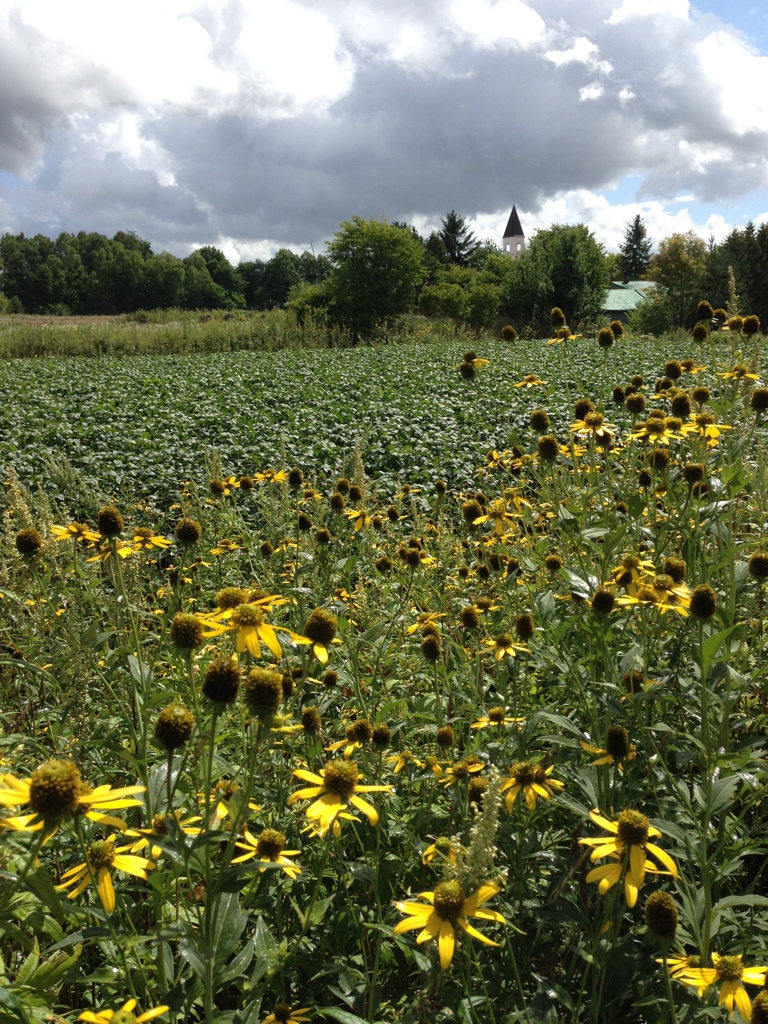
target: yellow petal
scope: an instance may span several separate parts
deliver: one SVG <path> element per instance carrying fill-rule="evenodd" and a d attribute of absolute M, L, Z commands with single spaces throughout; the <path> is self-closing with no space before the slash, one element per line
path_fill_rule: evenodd
<path fill-rule="evenodd" d="M 350 802 L 359 810 L 366 815 L 371 825 L 376 825 L 379 819 L 378 813 L 374 807 L 354 793 L 350 798 Z"/>
<path fill-rule="evenodd" d="M 441 925 L 438 936 L 438 945 L 441 968 L 445 970 L 449 967 L 454 953 L 455 939 L 453 927 L 450 921 L 444 920 Z"/>
<path fill-rule="evenodd" d="M 269 625 L 265 623 L 259 628 L 258 633 L 265 644 L 276 659 L 282 658 L 282 649 L 274 629 Z"/>
<path fill-rule="evenodd" d="M 111 913 L 115 907 L 115 892 L 109 870 L 105 867 L 99 869 L 97 880 L 97 889 L 102 905 L 107 913 Z"/>

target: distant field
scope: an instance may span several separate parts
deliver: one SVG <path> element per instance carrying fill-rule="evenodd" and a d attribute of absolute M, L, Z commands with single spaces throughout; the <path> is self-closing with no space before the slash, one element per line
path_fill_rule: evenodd
<path fill-rule="evenodd" d="M 491 360 L 474 381 L 461 381 L 457 367 L 467 343 L 327 350 L 83 359 L 37 359 L 0 362 L 0 464 L 12 465 L 24 483 L 58 494 L 49 461 L 64 457 L 102 497 L 141 497 L 161 511 L 174 502 L 183 479 L 205 486 L 204 450 L 216 449 L 227 474 L 252 473 L 269 465 L 304 465 L 326 480 L 342 470 L 359 442 L 366 471 L 378 491 L 395 490 L 400 480 L 423 484 L 442 476 L 457 488 L 467 488 L 488 450 L 506 448 L 516 433 L 523 447 L 530 443 L 527 419 L 532 408 L 548 407 L 555 429 L 565 432 L 573 414 L 567 401 L 593 390 L 595 342 L 572 342 L 563 381 L 561 349 L 541 342 L 482 342 L 477 344 L 479 355 Z M 610 389 L 638 372 L 655 381 L 669 352 L 662 341 L 618 345 L 597 367 L 605 380 L 611 417 Z M 547 384 L 530 388 L 512 386 L 534 370 Z M 614 415 L 629 421 L 621 408 Z"/>

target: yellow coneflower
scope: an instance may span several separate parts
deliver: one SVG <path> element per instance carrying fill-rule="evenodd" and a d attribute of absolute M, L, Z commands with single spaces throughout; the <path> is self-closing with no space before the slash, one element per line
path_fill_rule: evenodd
<path fill-rule="evenodd" d="M 548 801 L 555 792 L 564 788 L 564 783 L 558 780 L 549 778 L 555 766 L 550 766 L 545 769 L 542 765 L 525 761 L 518 761 L 512 767 L 510 776 L 502 781 L 501 792 L 507 794 L 505 799 L 507 810 L 511 811 L 518 794 L 522 792 L 529 810 L 535 810 L 538 797 Z"/>
<path fill-rule="evenodd" d="M 94 840 L 87 849 L 85 862 L 70 869 L 62 875 L 62 883 L 56 887 L 59 892 L 74 886 L 67 898 L 73 899 L 83 892 L 94 876 L 99 898 L 105 911 L 110 914 L 115 908 L 116 900 L 114 887 L 111 876 L 111 870 L 123 871 L 146 881 L 148 871 L 155 866 L 153 862 L 130 853 L 131 844 L 121 847 L 115 847 L 115 835 L 105 840 Z"/>
<path fill-rule="evenodd" d="M 742 964 L 742 955 L 724 956 L 712 953 L 712 968 L 679 965 L 672 976 L 683 983 L 695 987 L 700 995 L 713 984 L 721 983 L 719 995 L 719 1005 L 724 1005 L 732 1018 L 735 1006 L 746 1021 L 751 1021 L 751 1003 L 743 983 L 762 987 L 765 983 L 768 970 L 767 966 L 746 967 Z"/>
<path fill-rule="evenodd" d="M 539 386 L 546 386 L 547 382 L 540 379 L 538 377 L 534 372 L 525 376 L 521 381 L 514 384 L 514 388 L 528 388 Z"/>
<path fill-rule="evenodd" d="M 325 766 L 318 774 L 303 768 L 294 769 L 293 776 L 313 784 L 292 793 L 287 800 L 289 805 L 301 800 L 314 799 L 305 812 L 310 822 L 317 822 L 317 834 L 324 835 L 337 816 L 350 804 L 366 816 L 372 826 L 378 823 L 378 813 L 375 808 L 361 797 L 359 793 L 382 792 L 394 794 L 392 787 L 379 785 L 374 786 L 357 784 L 362 777 L 354 762 L 344 759 L 334 759 L 326 762 Z"/>
<path fill-rule="evenodd" d="M 255 858 L 261 861 L 275 863 L 291 878 L 295 879 L 301 872 L 301 868 L 290 859 L 299 855 L 301 851 L 284 849 L 286 838 L 284 834 L 274 829 L 266 828 L 256 838 L 246 829 L 236 844 L 236 848 L 246 852 L 231 860 L 233 864 L 242 863 Z M 259 868 L 261 874 L 268 868 Z"/>
<path fill-rule="evenodd" d="M 11 807 L 29 806 L 29 812 L 2 820 L 1 825 L 17 831 L 38 831 L 45 828 L 47 835 L 52 835 L 64 820 L 78 814 L 83 814 L 91 820 L 124 830 L 126 826 L 124 821 L 111 815 L 110 811 L 142 805 L 136 794 L 145 792 L 145 786 L 137 785 L 113 789 L 107 784 L 92 789 L 82 778 L 76 764 L 66 759 L 58 759 L 47 762 L 35 770 L 28 779 L 20 779 L 10 774 L 0 775 L 0 805 Z"/>
<path fill-rule="evenodd" d="M 394 934 L 401 934 L 407 931 L 421 929 L 415 941 L 420 944 L 437 938 L 440 963 L 444 970 L 449 967 L 453 957 L 455 946 L 454 923 L 458 925 L 471 936 L 489 945 L 496 946 L 500 945 L 483 935 L 469 923 L 468 918 L 472 917 L 506 924 L 504 917 L 499 912 L 483 909 L 485 904 L 499 892 L 498 886 L 491 884 L 483 885 L 471 896 L 466 896 L 459 880 L 449 880 L 438 883 L 433 892 L 421 892 L 419 898 L 428 902 L 422 903 L 406 901 L 395 903 L 396 909 L 407 916 L 394 927 Z"/>
<path fill-rule="evenodd" d="M 593 848 L 590 857 L 593 862 L 606 857 L 611 858 L 611 862 L 592 869 L 587 876 L 587 882 L 598 881 L 600 894 L 604 894 L 623 877 L 627 906 L 632 908 L 635 904 L 647 870 L 677 878 L 679 874 L 676 865 L 668 853 L 649 840 L 661 836 L 659 830 L 650 825 L 647 817 L 637 810 L 629 809 L 622 812 L 617 822 L 611 821 L 596 811 L 590 812 L 590 819 L 613 835 L 578 840 L 582 844 Z M 648 854 L 661 864 L 661 868 L 649 859 Z"/>
<path fill-rule="evenodd" d="M 109 1009 L 96 1012 L 88 1010 L 83 1011 L 76 1020 L 88 1022 L 88 1024 L 110 1024 L 116 1016 L 120 1024 L 142 1024 L 167 1012 L 171 1007 L 163 1005 L 155 1007 L 137 1016 L 134 1012 L 137 1005 L 137 1000 L 132 998 L 123 1004 L 119 1011 Z"/>
<path fill-rule="evenodd" d="M 273 1012 L 267 1015 L 261 1024 L 306 1024 L 310 1019 L 308 1008 L 292 1008 L 291 1005 L 284 1003 L 276 1003 Z"/>
<path fill-rule="evenodd" d="M 506 710 L 502 705 L 489 709 L 488 714 L 472 724 L 470 728 L 477 729 L 482 729 L 490 727 L 502 727 L 513 724 L 518 725 L 524 722 L 524 718 L 520 717 L 508 717 Z"/>

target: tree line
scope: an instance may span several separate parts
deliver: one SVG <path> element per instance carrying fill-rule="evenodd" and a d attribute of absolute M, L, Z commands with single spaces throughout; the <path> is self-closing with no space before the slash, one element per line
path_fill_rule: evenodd
<path fill-rule="evenodd" d="M 290 290 L 299 284 L 320 282 L 331 270 L 327 257 L 281 249 L 269 261 L 249 261 L 233 266 L 221 250 L 207 245 L 180 259 L 167 252 L 153 253 L 150 243 L 132 232 L 119 232 L 112 238 L 91 231 L 74 234 L 62 233 L 54 241 L 40 234 L 33 236 L 4 234 L 0 240 L 0 288 L 11 312 L 46 314 L 126 314 L 140 309 L 177 308 L 192 310 L 217 309 L 268 309 L 285 305 Z"/>
<path fill-rule="evenodd" d="M 676 326 L 692 326 L 702 297 L 730 312 L 752 312 L 768 323 L 768 225 L 735 229 L 721 244 L 707 243 L 691 232 L 663 239 L 655 252 L 639 214 L 628 226 L 619 254 L 608 254 L 586 225 L 556 225 L 536 233 L 521 254 L 512 259 L 492 240 L 478 241 L 462 216 L 451 210 L 442 220 L 440 230 L 423 239 L 411 224 L 354 218 L 342 224 L 322 255 L 279 249 L 269 261 L 255 260 L 232 265 L 220 249 L 205 245 L 182 260 L 166 252 L 154 254 L 150 244 L 132 232 L 119 232 L 111 239 L 96 233 L 61 234 L 57 239 L 6 234 L 0 240 L 0 284 L 6 307 L 12 312 L 55 314 L 116 314 L 156 308 L 259 310 L 288 307 L 301 319 L 310 315 L 364 336 L 411 310 L 478 330 L 506 322 L 536 333 L 547 332 L 550 308 L 559 305 L 572 329 L 600 322 L 610 281 L 648 279 L 657 285 L 633 316 L 637 329 L 657 334 Z"/>

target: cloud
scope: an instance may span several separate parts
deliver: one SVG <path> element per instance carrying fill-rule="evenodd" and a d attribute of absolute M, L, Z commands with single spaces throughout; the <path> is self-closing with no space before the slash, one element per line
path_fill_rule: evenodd
<path fill-rule="evenodd" d="M 157 247 L 182 253 L 197 244 L 217 242 L 240 254 L 265 253 L 279 246 L 321 245 L 351 215 L 408 219 L 427 228 L 453 207 L 482 225 L 499 212 L 499 232 L 513 202 L 536 223 L 557 211 L 563 220 L 591 217 L 609 239 L 640 210 L 662 223 L 682 223 L 680 211 L 666 209 L 681 194 L 714 206 L 768 188 L 768 101 L 754 84 L 764 79 L 767 58 L 713 18 L 701 18 L 682 0 L 420 0 L 271 0 L 269 5 L 237 0 L 164 1 L 82 0 L 75 6 L 49 0 L 19 0 L 0 13 L 0 166 L 0 214 L 9 230 L 135 230 Z M 631 176 L 637 183 L 634 205 L 610 201 L 613 189 Z M 703 232 L 718 226 L 711 213 L 697 227 Z"/>

